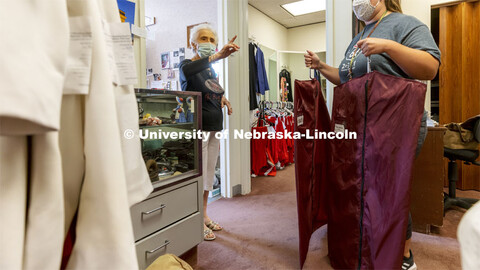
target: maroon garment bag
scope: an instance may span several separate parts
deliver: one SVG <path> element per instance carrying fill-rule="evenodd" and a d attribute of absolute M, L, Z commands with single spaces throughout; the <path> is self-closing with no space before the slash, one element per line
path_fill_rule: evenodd
<path fill-rule="evenodd" d="M 332 158 L 330 165 L 330 178 L 328 182 L 328 247 L 331 264 L 335 269 L 401 269 L 408 217 L 412 168 L 423 109 L 426 90 L 426 85 L 416 81 L 383 74 L 374 71 L 363 76 L 352 80 L 335 88 L 332 115 L 331 128 L 340 131 L 344 129 L 357 133 L 357 140 L 331 140 Z"/>
<path fill-rule="evenodd" d="M 294 152 L 296 187 L 298 216 L 299 232 L 299 243 L 300 267 L 303 266 L 308 250 L 310 238 L 312 233 L 327 222 L 327 196 L 326 192 L 328 167 L 328 159 L 331 157 L 329 143 L 327 140 L 316 140 L 303 138 L 294 140 Z M 322 94 L 320 85 L 317 80 L 313 79 L 312 80 L 304 81 L 295 80 L 294 95 L 294 104 L 295 132 L 306 135 L 307 129 L 312 137 L 315 131 L 326 132 L 330 131 L 330 117 Z"/>

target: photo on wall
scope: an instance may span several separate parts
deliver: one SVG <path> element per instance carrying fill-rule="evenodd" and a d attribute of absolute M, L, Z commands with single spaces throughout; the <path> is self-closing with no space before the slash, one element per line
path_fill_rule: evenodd
<path fill-rule="evenodd" d="M 170 53 L 168 52 L 164 53 L 161 54 L 161 59 L 162 69 L 169 69 L 170 67 Z"/>
<path fill-rule="evenodd" d="M 172 79 L 175 78 L 175 71 L 173 69 L 169 69 L 168 72 L 168 77 L 167 75 L 168 79 Z"/>
<path fill-rule="evenodd" d="M 180 61 L 179 60 L 179 51 L 175 51 L 171 52 L 172 54 L 171 61 L 174 69 L 178 69 Z"/>

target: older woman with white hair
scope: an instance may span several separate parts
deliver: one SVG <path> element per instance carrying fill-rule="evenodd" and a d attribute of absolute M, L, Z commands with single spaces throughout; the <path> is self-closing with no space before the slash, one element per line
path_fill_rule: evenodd
<path fill-rule="evenodd" d="M 218 231 L 223 228 L 217 223 L 211 220 L 207 213 L 207 204 L 209 191 L 213 190 L 213 183 L 215 168 L 219 153 L 219 141 L 214 135 L 223 129 L 223 117 L 222 108 L 226 105 L 228 109 L 228 116 L 233 112 L 229 102 L 224 96 L 224 90 L 218 82 L 217 76 L 211 65 L 214 62 L 226 58 L 235 52 L 239 50 L 239 46 L 234 43 L 236 36 L 231 39 L 220 51 L 216 52 L 218 43 L 218 39 L 216 31 L 208 24 L 202 24 L 192 28 L 190 36 L 190 43 L 195 54 L 192 59 L 186 59 L 179 64 L 181 89 L 187 91 L 196 91 L 202 93 L 202 130 L 209 133 L 208 138 L 202 141 L 202 155 L 204 191 L 203 199 L 204 211 L 204 240 L 214 240 L 216 237 L 212 231 Z"/>

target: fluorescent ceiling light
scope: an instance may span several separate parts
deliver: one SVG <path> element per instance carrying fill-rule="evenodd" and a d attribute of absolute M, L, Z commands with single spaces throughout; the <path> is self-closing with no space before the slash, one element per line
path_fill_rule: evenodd
<path fill-rule="evenodd" d="M 281 6 L 291 14 L 294 16 L 297 16 L 315 12 L 326 10 L 326 0 L 301 0 L 303 1 L 299 1 L 282 5 Z"/>

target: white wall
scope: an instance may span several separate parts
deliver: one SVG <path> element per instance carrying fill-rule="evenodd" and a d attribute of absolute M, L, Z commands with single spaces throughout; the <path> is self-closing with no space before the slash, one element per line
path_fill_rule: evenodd
<path fill-rule="evenodd" d="M 300 27 L 298 27 L 288 29 L 287 34 L 288 43 L 287 47 L 289 51 L 304 51 L 307 49 L 316 52 L 321 52 L 326 51 L 326 26 L 324 22 Z"/>
<path fill-rule="evenodd" d="M 268 47 L 278 51 L 303 51 L 307 49 L 314 51 L 326 51 L 326 30 L 325 23 L 321 23 L 288 29 L 268 17 L 250 5 L 248 7 L 248 27 L 249 37 L 254 36 L 257 42 Z"/>
<path fill-rule="evenodd" d="M 271 19 L 253 7 L 248 4 L 248 33 L 249 37 L 255 36 L 256 41 L 266 46 L 275 50 L 287 50 L 287 29 L 281 25 Z"/>
<path fill-rule="evenodd" d="M 186 30 L 187 26 L 200 23 L 207 22 L 217 29 L 218 12 L 217 11 L 217 0 L 197 0 L 193 1 L 187 0 L 145 0 L 145 16 L 156 18 L 156 24 L 147 28 L 151 31 L 155 32 L 155 41 L 147 40 L 146 45 L 146 53 L 147 59 L 146 63 L 147 69 L 153 68 L 153 73 L 162 73 L 162 80 L 167 80 L 167 70 L 161 70 L 161 53 L 177 50 L 181 47 L 185 47 L 185 57 L 189 58 L 193 57 L 193 53 L 187 47 L 187 34 Z M 178 80 L 178 70 L 175 70 L 175 80 Z"/>
<path fill-rule="evenodd" d="M 456 2 L 458 0 L 424 0 L 420 1 L 416 0 L 403 0 L 401 1 L 403 13 L 405 14 L 414 16 L 425 24 L 430 27 L 431 13 L 431 6 L 434 5 L 452 2 Z"/>

